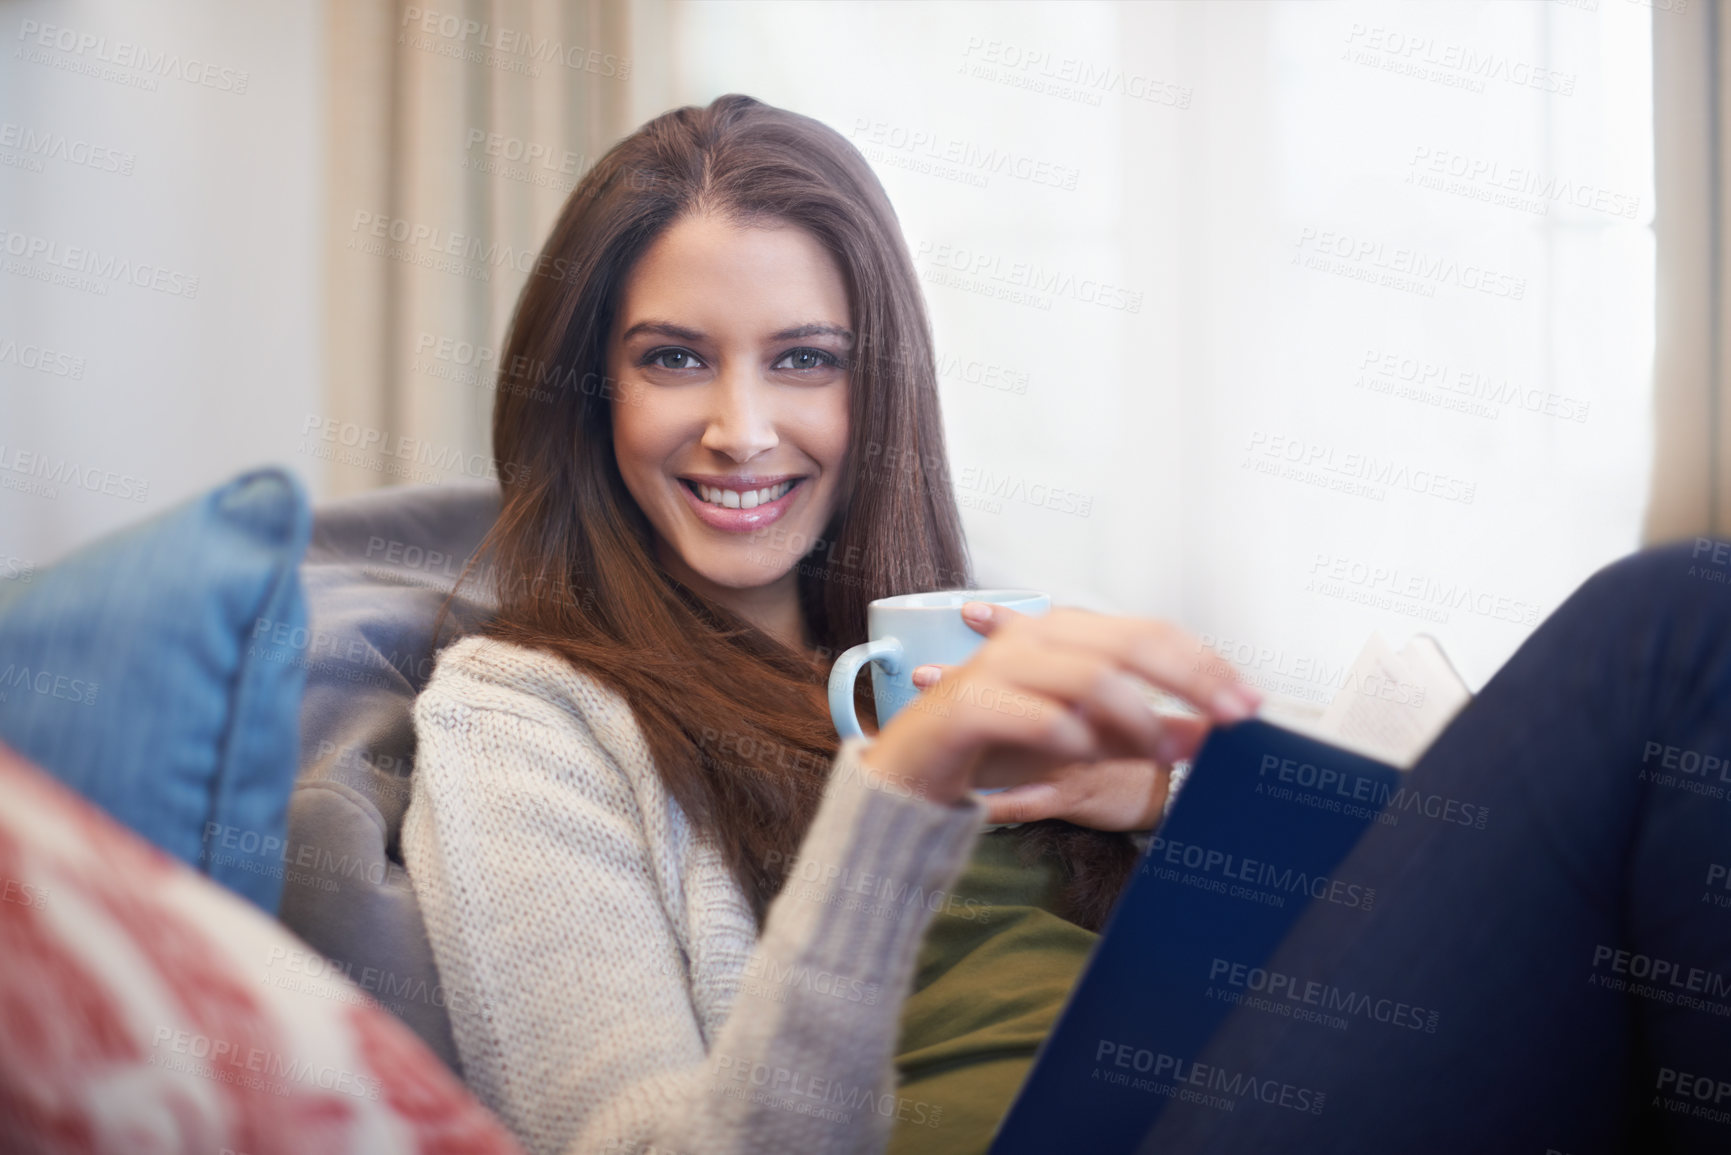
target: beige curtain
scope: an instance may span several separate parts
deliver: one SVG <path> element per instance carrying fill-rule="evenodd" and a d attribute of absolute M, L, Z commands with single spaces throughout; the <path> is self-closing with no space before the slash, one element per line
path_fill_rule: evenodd
<path fill-rule="evenodd" d="M 660 77 L 640 75 L 632 43 L 656 8 L 620 0 L 439 0 L 415 6 L 396 0 L 327 0 L 329 78 L 327 204 L 329 224 L 326 332 L 327 391 L 324 412 L 308 415 L 308 438 L 328 463 L 332 497 L 393 483 L 438 483 L 494 473 L 488 446 L 493 383 L 506 324 L 532 261 L 573 184 L 610 145 L 641 122 L 636 103 L 658 111 Z"/>
<path fill-rule="evenodd" d="M 1728 341 L 1727 223 L 1731 221 L 1725 133 L 1731 125 L 1731 88 L 1723 74 L 1728 61 L 1727 20 L 1718 0 L 1695 4 L 1655 7 L 1653 15 L 1657 273 L 1657 343 L 1655 365 L 1655 448 L 1652 490 L 1643 537 L 1648 544 L 1703 534 L 1731 535 L 1731 368 L 1731 345 Z"/>

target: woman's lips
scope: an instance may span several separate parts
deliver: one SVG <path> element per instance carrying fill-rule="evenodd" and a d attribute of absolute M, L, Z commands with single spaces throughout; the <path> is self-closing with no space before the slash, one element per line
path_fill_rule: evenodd
<path fill-rule="evenodd" d="M 770 525 L 783 517 L 802 491 L 807 478 L 794 480 L 788 492 L 771 502 L 750 509 L 726 507 L 706 502 L 694 492 L 688 483 L 681 479 L 675 483 L 699 519 L 711 527 L 728 532 L 746 532 Z"/>

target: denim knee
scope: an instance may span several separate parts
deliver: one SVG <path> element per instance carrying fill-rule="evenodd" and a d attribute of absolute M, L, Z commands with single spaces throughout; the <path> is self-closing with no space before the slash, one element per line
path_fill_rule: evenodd
<path fill-rule="evenodd" d="M 1647 547 L 1603 566 L 1586 580 L 1563 605 L 1580 598 L 1597 604 L 1603 599 L 1618 605 L 1688 601 L 1722 592 L 1731 610 L 1731 540 L 1707 537 L 1696 538 Z M 1723 591 L 1713 591 L 1714 586 L 1725 587 Z"/>

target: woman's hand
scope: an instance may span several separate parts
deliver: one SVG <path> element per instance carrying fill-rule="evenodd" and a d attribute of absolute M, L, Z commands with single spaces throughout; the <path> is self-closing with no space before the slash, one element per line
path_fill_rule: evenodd
<path fill-rule="evenodd" d="M 1073 762 L 1057 768 L 1050 776 L 1014 786 L 984 797 L 987 823 L 1022 823 L 1054 818 L 1105 831 L 1148 831 L 1157 826 L 1164 811 L 1170 787 L 1171 765 L 1144 759 L 1117 759 L 1089 762 Z M 1161 720 L 1170 728 L 1194 732 L 1181 743 L 1194 751 L 1211 725 L 1205 718 L 1168 716 Z M 937 684 L 947 667 L 932 665 L 919 667 L 911 673 L 915 685 L 923 690 Z"/>
<path fill-rule="evenodd" d="M 1021 823 L 1057 818 L 1083 826 L 1109 831 L 1151 830 L 1161 817 L 1169 789 L 1171 768 L 1149 760 L 1111 760 L 1072 763 L 1058 769 L 1051 778 L 1019 785 L 983 797 L 987 823 Z"/>
<path fill-rule="evenodd" d="M 973 788 L 1044 782 L 1056 795 L 1038 789 L 1016 801 L 1092 814 L 1119 829 L 1133 829 L 1158 808 L 1122 768 L 1057 774 L 1072 763 L 1139 761 L 1163 767 L 1192 755 L 1211 724 L 1249 717 L 1261 700 L 1220 662 L 1207 660 L 1201 641 L 1167 623 L 1060 607 L 1038 618 L 976 601 L 963 607 L 963 619 L 988 638 L 966 663 L 950 668 L 885 725 L 863 757 L 875 772 L 937 801 L 954 801 Z M 1193 720 L 1155 715 L 1139 681 L 1162 688 L 1195 706 L 1204 716 Z M 1142 771 L 1141 785 L 1164 801 L 1164 774 L 1157 769 Z"/>

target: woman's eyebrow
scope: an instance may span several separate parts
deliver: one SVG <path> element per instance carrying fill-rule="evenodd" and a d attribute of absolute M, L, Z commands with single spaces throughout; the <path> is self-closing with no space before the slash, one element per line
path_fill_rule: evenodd
<path fill-rule="evenodd" d="M 811 336 L 830 335 L 840 337 L 851 344 L 853 337 L 852 331 L 842 326 L 824 323 L 813 323 L 782 330 L 769 336 L 770 341 L 792 340 Z"/>
<path fill-rule="evenodd" d="M 641 333 L 652 333 L 667 337 L 696 343 L 707 340 L 707 336 L 702 332 L 664 320 L 646 320 L 634 324 L 621 335 L 621 343 L 626 342 Z M 813 336 L 828 335 L 839 337 L 851 344 L 854 336 L 851 330 L 843 326 L 826 323 L 811 323 L 782 330 L 770 335 L 766 340 L 773 341 L 790 340 Z"/>
<path fill-rule="evenodd" d="M 645 320 L 633 325 L 622 334 L 620 339 L 622 343 L 641 333 L 653 333 L 684 341 L 697 342 L 705 340 L 705 335 L 698 331 L 666 321 L 654 320 Z"/>

